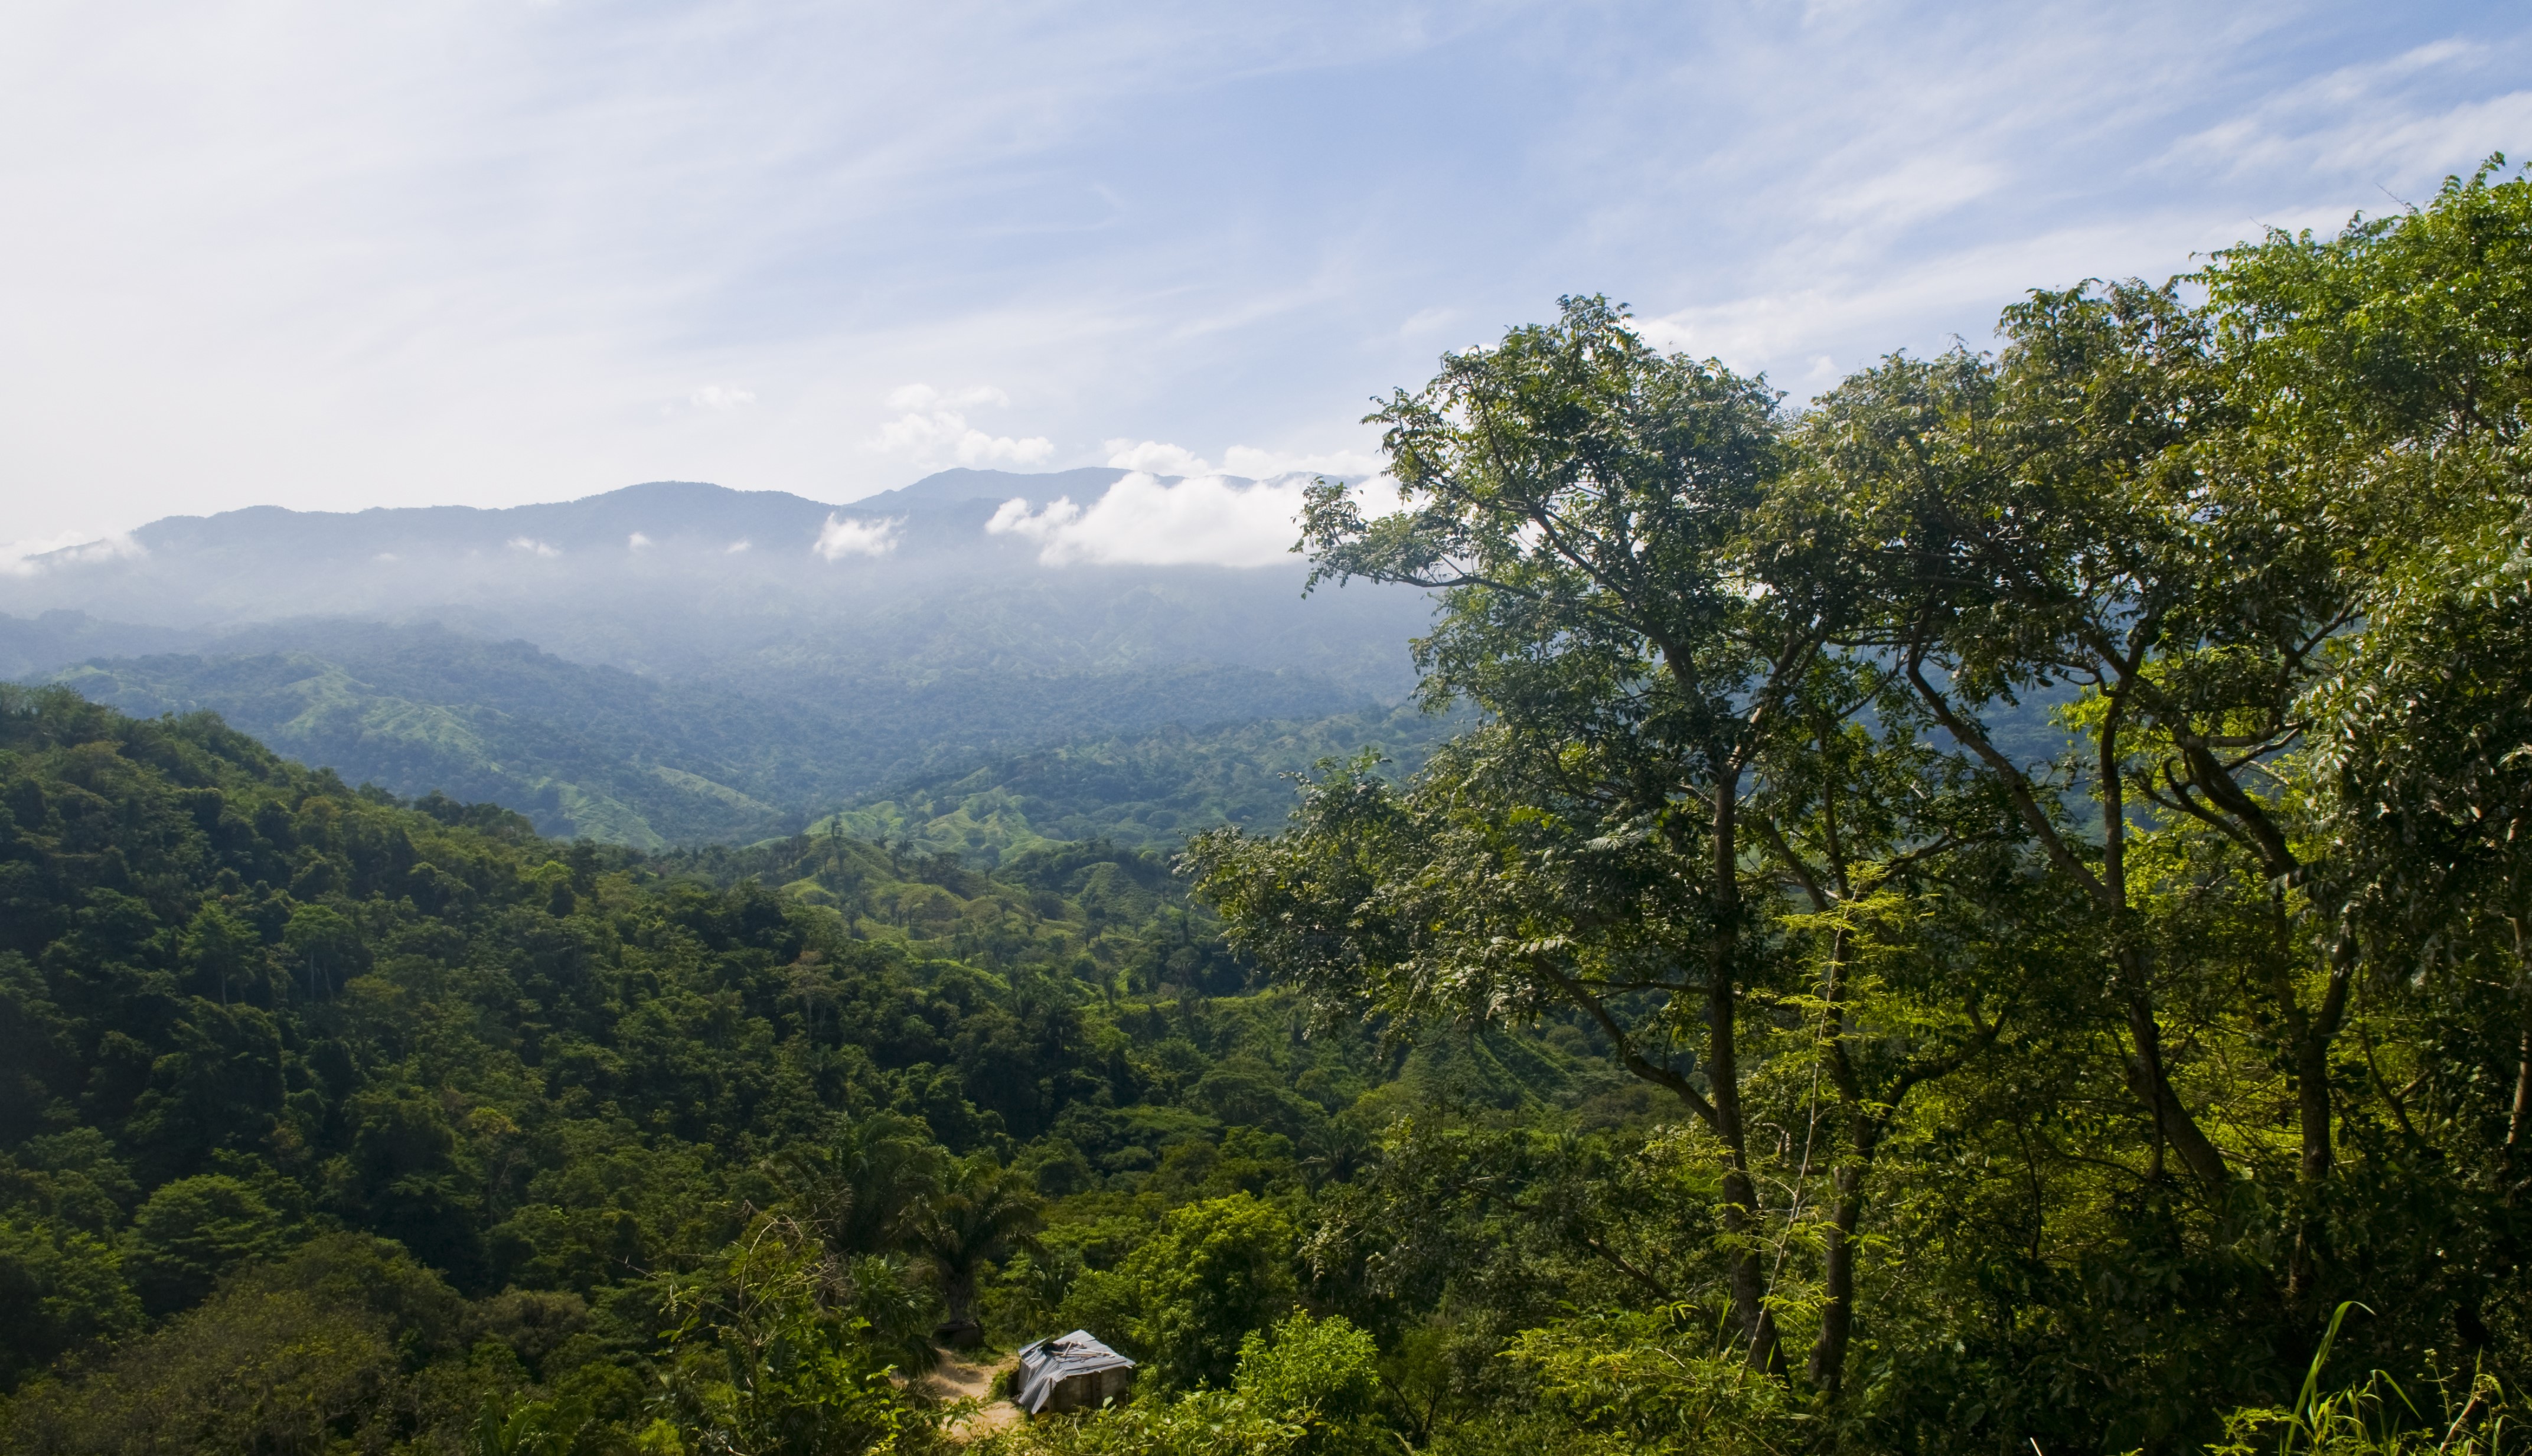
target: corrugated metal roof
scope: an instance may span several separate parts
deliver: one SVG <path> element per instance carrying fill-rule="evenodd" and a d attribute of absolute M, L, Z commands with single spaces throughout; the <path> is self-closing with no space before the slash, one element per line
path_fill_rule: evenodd
<path fill-rule="evenodd" d="M 1082 1329 L 1035 1342 L 1018 1352 L 1018 1366 L 1021 1378 L 1017 1404 L 1032 1415 L 1039 1413 L 1053 1397 L 1059 1384 L 1070 1378 L 1109 1370 L 1132 1369 L 1136 1365 Z"/>

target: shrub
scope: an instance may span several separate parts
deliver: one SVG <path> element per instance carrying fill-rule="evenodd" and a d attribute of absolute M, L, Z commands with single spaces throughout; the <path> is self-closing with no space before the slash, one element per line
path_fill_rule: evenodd
<path fill-rule="evenodd" d="M 1305 1313 L 1294 1313 L 1270 1333 L 1253 1331 L 1243 1339 L 1234 1386 L 1247 1408 L 1304 1431 L 1294 1449 L 1326 1455 L 1373 1450 L 1381 1443 L 1370 1419 L 1378 1391 L 1377 1347 L 1371 1335 L 1338 1315 L 1316 1320 Z"/>
<path fill-rule="evenodd" d="M 680 1322 L 668 1335 L 670 1366 L 662 1422 L 644 1433 L 646 1448 L 785 1456 L 845 1456 L 890 1445 L 909 1424 L 910 1407 L 890 1380 L 891 1363 L 869 1338 L 868 1322 L 851 1314 L 851 1282 L 816 1239 L 786 1219 L 766 1218 L 698 1276 L 676 1283 L 667 1304 Z"/>
<path fill-rule="evenodd" d="M 2502 1456 L 2509 1447 L 2503 1436 L 2513 1414 L 2502 1382 L 2480 1371 L 2463 1381 L 2438 1372 L 2420 1386 L 2420 1396 L 2432 1390 L 2435 1413 L 2386 1371 L 2375 1369 L 2361 1383 L 2327 1392 L 2322 1387 L 2322 1373 L 2352 1303 L 2340 1305 L 2333 1313 L 2293 1405 L 2284 1408 L 2241 1408 L 2224 1416 L 2224 1438 L 2209 1448 L 2211 1456 L 2264 1456 L 2272 1448 L 2281 1456 Z"/>
<path fill-rule="evenodd" d="M 1296 1231 L 1281 1210 L 1244 1193 L 1180 1207 L 1169 1215 L 1158 1232 L 1128 1257 L 1118 1273 L 1135 1293 L 1141 1310 L 1130 1327 L 1130 1343 L 1147 1361 L 1146 1378 L 1164 1390 L 1229 1383 L 1248 1333 L 1269 1324 L 1294 1306 L 1298 1291 L 1290 1263 Z"/>
<path fill-rule="evenodd" d="M 999 1437 L 987 1448 L 996 1456 L 1366 1456 L 1395 1444 L 1370 1419 L 1376 1388 L 1376 1349 L 1371 1336 L 1339 1316 L 1320 1320 L 1296 1312 L 1269 1332 L 1251 1330 L 1241 1343 L 1233 1389 L 1198 1390 L 1176 1399 L 1153 1397 L 1080 1417 L 1049 1419 Z"/>

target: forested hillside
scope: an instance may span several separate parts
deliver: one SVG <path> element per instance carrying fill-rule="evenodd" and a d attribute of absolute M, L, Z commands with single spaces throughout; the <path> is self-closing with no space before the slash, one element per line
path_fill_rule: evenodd
<path fill-rule="evenodd" d="M 957 779 L 1016 752 L 1081 738 L 1316 717 L 1360 709 L 1369 700 L 1315 676 L 1206 663 L 1124 666 L 1059 673 L 989 670 L 941 661 L 876 679 L 824 684 L 813 677 L 758 691 L 569 661 L 521 641 L 493 643 L 439 627 L 328 621 L 260 629 L 224 639 L 225 652 L 93 660 L 47 676 L 137 716 L 211 711 L 280 752 L 411 797 L 434 790 L 526 813 L 542 832 L 644 848 L 763 839 L 796 831 L 812 817 L 898 783 L 949 773 Z"/>
<path fill-rule="evenodd" d="M 1221 827 L 1265 828 L 1281 823 L 1296 802 L 1296 780 L 1322 761 L 1375 753 L 1395 775 L 1419 768 L 1433 747 L 1468 724 L 1467 715 L 1408 705 L 1386 712 L 1364 711 L 1312 720 L 1264 720 L 1195 730 L 1175 727 L 1145 733 L 1080 740 L 994 761 L 972 771 L 936 774 L 867 794 L 810 828 L 993 864 L 1011 853 L 1053 844 L 1096 840 L 1156 852 L 1173 851 L 1191 835 Z"/>
<path fill-rule="evenodd" d="M 478 1440 L 485 1409 L 569 1427 L 588 1450 L 707 1438 L 742 1395 L 833 1431 L 928 1428 L 923 1405 L 862 1376 L 925 1363 L 934 1322 L 978 1309 L 1000 1341 L 1129 1303 L 1115 1271 L 1179 1209 L 1246 1222 L 1241 1255 L 1273 1266 L 1255 1313 L 1274 1312 L 1306 1191 L 1359 1167 L 1370 1127 L 1413 1105 L 1572 1103 L 1600 1086 L 1581 1044 L 1486 1036 L 1399 1060 L 1359 1036 L 1307 1037 L 1289 1003 L 1259 993 L 1160 861 L 1091 844 L 1017 855 L 994 875 L 829 835 L 675 861 L 538 839 L 517 815 L 435 796 L 411 805 L 292 765 L 207 718 L 136 722 L 53 688 L 0 697 L 0 1238 L 12 1450 L 447 1448 Z M 753 1345 L 782 1320 L 838 1364 L 801 1371 Z M 1220 1363 L 1246 1328 L 1218 1312 L 1187 1358 Z M 734 1378 L 727 1357 L 773 1362 Z"/>

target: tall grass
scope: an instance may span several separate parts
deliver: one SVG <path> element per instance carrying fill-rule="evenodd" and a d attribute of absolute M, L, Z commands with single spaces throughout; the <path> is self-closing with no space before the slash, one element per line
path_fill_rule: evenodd
<path fill-rule="evenodd" d="M 2510 1400 L 2498 1378 L 2474 1368 L 2468 1376 L 2432 1368 L 2418 1390 L 2436 1410 L 2434 1415 L 2388 1372 L 2375 1369 L 2361 1382 L 2325 1391 L 2322 1376 L 2343 1319 L 2354 1303 L 2336 1309 L 2293 1405 L 2283 1408 L 2247 1408 L 2226 1416 L 2224 1439 L 2209 1447 L 2215 1456 L 2504 1456 L 2513 1449 Z"/>

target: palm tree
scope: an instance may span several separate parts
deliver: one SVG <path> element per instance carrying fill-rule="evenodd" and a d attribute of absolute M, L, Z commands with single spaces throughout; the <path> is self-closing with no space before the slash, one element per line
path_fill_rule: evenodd
<path fill-rule="evenodd" d="M 918 1119 L 882 1112 L 845 1125 L 830 1146 L 795 1147 L 770 1161 L 768 1169 L 790 1201 L 838 1258 L 892 1253 L 906 1245 L 914 1212 L 941 1186 L 943 1154 Z"/>
<path fill-rule="evenodd" d="M 1342 1116 L 1305 1130 L 1302 1139 L 1303 1154 L 1298 1164 L 1312 1194 L 1329 1182 L 1348 1182 L 1373 1161 L 1375 1150 L 1373 1139 L 1360 1122 L 1350 1116 Z"/>
<path fill-rule="evenodd" d="M 949 1316 L 935 1336 L 954 1348 L 971 1348 L 983 1342 L 984 1330 L 975 1315 L 978 1268 L 989 1259 L 1001 1257 L 1014 1247 L 1035 1248 L 1034 1232 L 1042 1226 L 1044 1203 L 1026 1173 L 1002 1168 L 987 1154 L 963 1164 L 949 1187 L 920 1205 L 911 1223 L 914 1241 L 935 1266 Z"/>

